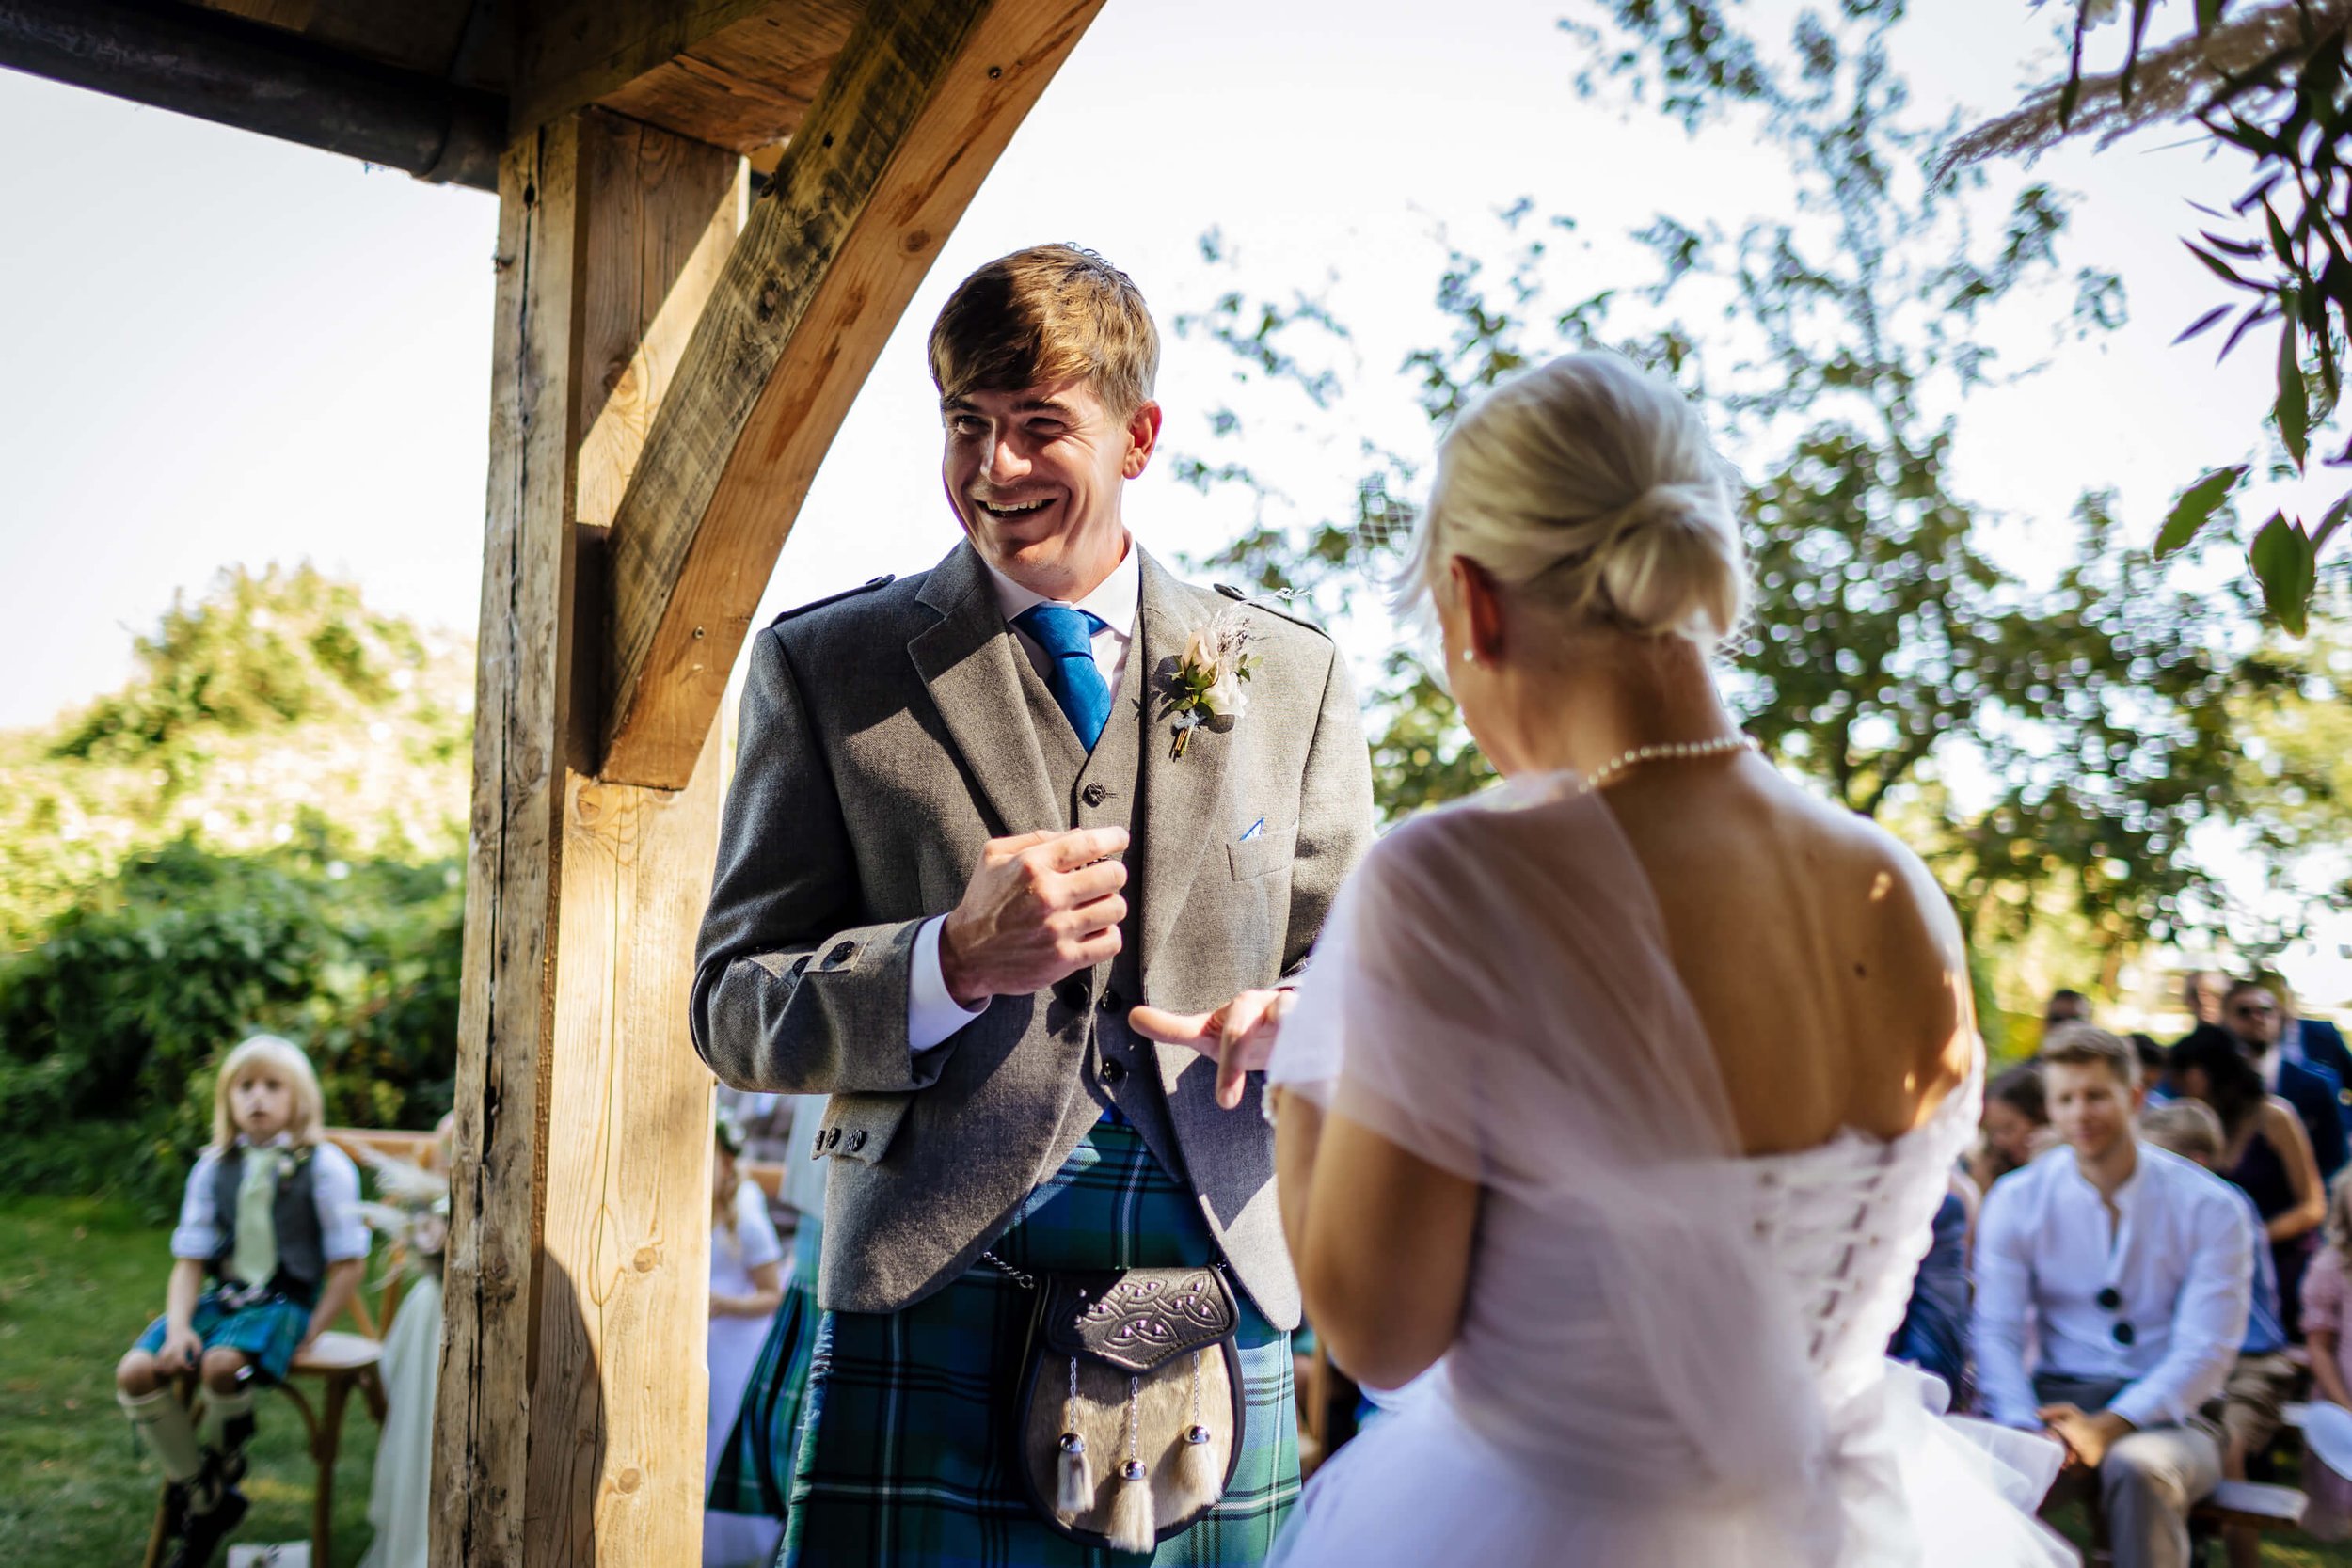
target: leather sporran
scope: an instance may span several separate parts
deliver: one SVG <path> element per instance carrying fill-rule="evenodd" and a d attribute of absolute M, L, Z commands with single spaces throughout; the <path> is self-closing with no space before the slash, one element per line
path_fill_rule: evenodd
<path fill-rule="evenodd" d="M 1236 1298 L 1220 1267 L 1211 1266 L 1073 1272 L 1042 1275 L 1023 1367 L 1017 1427 L 1023 1481 L 1033 1508 L 1058 1532 L 1084 1544 L 1139 1554 L 1188 1527 L 1222 1497 L 1237 1462 L 1245 1410 L 1243 1382 L 1234 1336 L 1239 1322 Z"/>

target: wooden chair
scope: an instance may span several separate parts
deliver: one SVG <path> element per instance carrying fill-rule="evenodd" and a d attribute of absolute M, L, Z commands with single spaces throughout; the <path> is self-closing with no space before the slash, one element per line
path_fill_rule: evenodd
<path fill-rule="evenodd" d="M 380 1431 L 388 1407 L 380 1372 L 383 1329 L 396 1310 L 404 1276 L 400 1248 L 387 1248 L 375 1307 L 369 1307 L 365 1287 L 354 1297 L 347 1313 L 356 1332 L 334 1327 L 323 1332 L 294 1362 L 285 1382 L 273 1386 L 290 1401 L 302 1418 L 315 1470 L 310 1550 L 313 1568 L 330 1565 L 335 1472 L 343 1420 L 352 1394 L 357 1391 Z M 357 1160 L 359 1145 L 417 1164 L 433 1141 L 432 1133 L 329 1128 L 325 1134 Z M 161 1490 L 143 1568 L 156 1568 L 166 1546 L 166 1506 Z M 195 1420 L 201 1418 L 200 1391 L 195 1374 L 175 1376 L 174 1388 Z M 305 1390 L 305 1385 L 316 1385 L 316 1403 Z"/>

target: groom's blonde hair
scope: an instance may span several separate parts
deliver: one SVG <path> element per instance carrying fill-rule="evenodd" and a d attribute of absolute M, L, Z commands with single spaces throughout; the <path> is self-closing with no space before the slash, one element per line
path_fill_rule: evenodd
<path fill-rule="evenodd" d="M 1160 351 L 1159 333 L 1133 279 L 1092 251 L 1060 243 L 1018 251 L 982 266 L 956 288 L 933 325 L 929 340 L 930 368 L 945 406 L 977 390 L 1011 391 L 1082 375 L 1112 416 L 1122 420 L 1152 398 Z"/>

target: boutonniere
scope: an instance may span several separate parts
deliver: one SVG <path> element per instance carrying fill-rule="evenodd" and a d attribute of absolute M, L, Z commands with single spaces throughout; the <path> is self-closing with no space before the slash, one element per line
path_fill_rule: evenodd
<path fill-rule="evenodd" d="M 1245 617 L 1236 610 L 1222 610 L 1190 635 L 1177 664 L 1166 702 L 1172 726 L 1171 760 L 1184 756 L 1192 731 L 1215 719 L 1236 719 L 1246 710 L 1247 697 L 1241 688 L 1252 678 L 1258 659 L 1248 652 L 1254 636 Z"/>

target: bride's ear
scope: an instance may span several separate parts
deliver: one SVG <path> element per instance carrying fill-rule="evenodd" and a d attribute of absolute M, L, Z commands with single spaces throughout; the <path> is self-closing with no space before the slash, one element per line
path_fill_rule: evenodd
<path fill-rule="evenodd" d="M 1501 592 L 1488 569 L 1466 557 L 1457 555 L 1451 559 L 1449 570 L 1465 633 L 1464 651 L 1471 662 L 1492 663 L 1504 650 L 1504 618 Z"/>

